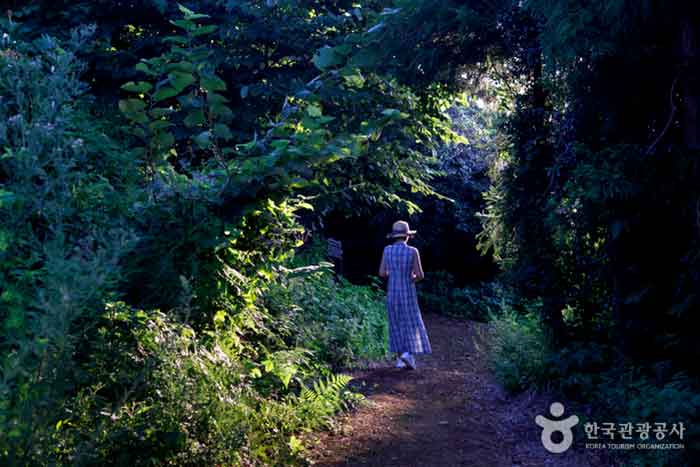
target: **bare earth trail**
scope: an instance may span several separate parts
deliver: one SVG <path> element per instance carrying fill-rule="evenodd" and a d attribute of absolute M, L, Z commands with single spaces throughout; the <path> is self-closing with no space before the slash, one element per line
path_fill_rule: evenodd
<path fill-rule="evenodd" d="M 367 396 L 367 404 L 340 418 L 338 430 L 313 435 L 312 461 L 314 465 L 327 467 L 352 466 L 471 466 L 475 467 L 606 466 L 610 464 L 597 457 L 595 452 L 575 446 L 565 453 L 557 455 L 548 453 L 540 442 L 540 429 L 533 421 L 538 413 L 546 414 L 551 399 L 526 393 L 516 398 L 508 396 L 489 371 L 482 352 L 476 350 L 485 344 L 486 325 L 432 314 L 423 314 L 434 354 L 418 357 L 418 370 L 394 369 L 391 362 L 385 362 L 373 369 L 350 372 L 353 377 L 352 387 Z"/>

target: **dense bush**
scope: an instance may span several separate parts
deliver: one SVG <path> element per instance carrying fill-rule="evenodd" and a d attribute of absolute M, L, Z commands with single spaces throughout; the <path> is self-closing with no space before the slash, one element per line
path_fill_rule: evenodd
<path fill-rule="evenodd" d="M 199 335 L 190 327 L 176 322 L 163 313 L 134 310 L 120 302 L 108 306 L 105 314 L 97 325 L 97 338 L 90 342 L 89 359 L 81 364 L 91 382 L 66 401 L 50 443 L 45 447 L 54 449 L 39 454 L 62 463 L 87 464 L 150 465 L 154 463 L 199 464 L 287 465 L 301 460 L 302 446 L 294 435 L 304 430 L 317 429 L 326 425 L 337 411 L 356 400 L 355 396 L 344 388 L 350 378 L 325 372 L 323 377 L 304 349 L 271 350 L 256 361 L 245 357 L 232 345 L 230 332 L 222 328 Z"/>
<path fill-rule="evenodd" d="M 270 297 L 272 308 L 284 310 L 292 316 L 295 327 L 293 342 L 314 351 L 317 357 L 337 368 L 360 364 L 369 360 L 379 359 L 385 356 L 388 348 L 388 327 L 384 292 L 375 285 L 354 285 L 325 267 L 301 268 L 301 275 L 289 277 L 275 289 L 273 289 Z M 320 259 L 323 242 L 315 241 L 307 250 L 304 255 L 307 259 Z"/>
<path fill-rule="evenodd" d="M 74 31 L 69 42 L 62 45 L 47 36 L 30 43 L 6 34 L 4 38 L 6 48 L 0 52 L 0 93 L 2 100 L 0 107 L 0 213 L 0 319 L 3 324 L 0 354 L 2 360 L 0 454 L 11 462 L 51 455 L 47 451 L 65 395 L 77 391 L 85 377 L 76 359 L 81 344 L 94 327 L 105 299 L 114 293 L 120 277 L 119 261 L 133 242 L 135 235 L 128 222 L 128 208 L 136 197 L 134 187 L 135 161 L 131 152 L 113 141 L 107 123 L 94 120 L 87 111 L 91 101 L 79 77 L 82 67 L 75 52 L 88 44 L 91 29 L 81 28 Z"/>
<path fill-rule="evenodd" d="M 292 195 L 289 184 L 304 184 L 281 167 L 298 164 L 287 157 L 268 165 L 251 163 L 266 158 L 269 147 L 250 145 L 249 159 L 237 157 L 222 169 L 223 155 L 232 153 L 223 121 L 209 117 L 228 114 L 213 95 L 222 85 L 212 69 L 196 67 L 191 78 L 171 71 L 173 57 L 201 61 L 208 53 L 205 46 L 193 44 L 187 51 L 173 49 L 149 62 L 157 89 L 166 86 L 170 97 L 190 92 L 209 103 L 207 121 L 181 122 L 199 105 L 186 95 L 189 105 L 160 107 L 160 98 L 147 81 L 126 84 L 123 91 L 137 94 L 120 105 L 126 120 L 115 113 L 100 114 L 81 76 L 84 67 L 77 53 L 90 51 L 92 28 L 77 28 L 67 42 L 45 37 L 32 41 L 24 40 L 11 20 L 0 49 L 0 217 L 0 320 L 2 324 L 0 398 L 0 460 L 8 465 L 89 465 L 216 464 L 289 465 L 303 460 L 303 446 L 295 434 L 328 425 L 336 412 L 358 398 L 345 389 L 349 377 L 331 373 L 328 362 L 347 362 L 356 355 L 380 355 L 386 332 L 377 312 L 381 297 L 377 291 L 328 282 L 326 278 L 287 278 L 283 268 L 299 244 L 304 230 L 297 222 L 297 210 L 311 207 Z M 316 340 L 312 349 L 293 332 L 301 305 L 310 308 L 302 323 L 310 327 L 327 317 L 308 302 L 316 286 L 332 308 L 338 294 L 343 308 L 361 340 L 337 327 L 340 337 Z M 284 147 L 323 161 L 320 133 L 295 132 L 296 125 L 278 125 L 272 137 Z M 191 41 L 212 31 L 195 23 L 203 17 L 183 8 L 179 25 Z M 179 124 L 177 148 L 188 147 L 203 158 L 190 166 L 173 157 L 176 143 L 167 131 Z M 288 308 L 268 310 L 264 298 L 292 283 L 297 293 L 283 297 Z M 262 179 L 269 182 L 265 192 L 252 195 Z M 151 99 L 146 116 L 142 99 Z"/>
<path fill-rule="evenodd" d="M 638 450 L 625 453 L 621 460 L 626 465 L 652 466 L 683 465 L 687 462 L 687 451 L 697 450 L 697 428 L 690 420 L 697 418 L 700 401 L 697 382 L 684 373 L 669 374 L 670 365 L 661 365 L 651 369 L 637 366 L 607 342 L 605 336 L 598 336 L 598 341 L 572 341 L 560 346 L 554 344 L 537 311 L 542 303 L 521 300 L 510 301 L 496 313 L 490 315 L 488 347 L 482 348 L 497 378 L 509 391 L 518 392 L 534 388 L 575 402 L 578 407 L 587 407 L 587 413 L 579 413 L 583 423 L 590 421 L 622 423 L 664 422 L 669 423 L 683 422 L 686 429 L 682 442 L 687 450 L 675 451 Z M 648 442 L 655 442 L 652 436 Z"/>
<path fill-rule="evenodd" d="M 524 390 L 531 387 L 542 388 L 546 385 L 552 349 L 540 319 L 532 308 L 525 313 L 519 313 L 507 305 L 498 315 L 491 315 L 488 354 L 490 365 L 493 369 L 496 376 L 507 390 L 515 392 Z"/>
<path fill-rule="evenodd" d="M 505 304 L 511 302 L 511 294 L 498 282 L 479 283 L 464 287 L 458 287 L 452 274 L 446 271 L 427 271 L 424 280 L 417 285 L 419 302 L 423 309 L 430 312 L 443 313 L 448 315 L 480 321 L 486 321 L 491 314 L 495 313 Z"/>

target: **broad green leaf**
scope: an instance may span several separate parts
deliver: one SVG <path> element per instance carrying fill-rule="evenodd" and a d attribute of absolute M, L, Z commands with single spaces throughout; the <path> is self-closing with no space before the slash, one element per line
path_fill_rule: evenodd
<path fill-rule="evenodd" d="M 208 148 L 211 142 L 211 132 L 207 130 L 202 132 L 194 137 L 194 141 L 199 147 L 204 149 Z"/>
<path fill-rule="evenodd" d="M 229 100 L 225 97 L 219 94 L 213 93 L 207 93 L 207 101 L 210 105 L 221 104 L 229 102 Z"/>
<path fill-rule="evenodd" d="M 144 111 L 140 111 L 136 112 L 133 112 L 125 113 L 128 119 L 137 123 L 142 124 L 147 124 L 149 121 L 149 119 Z"/>
<path fill-rule="evenodd" d="M 145 102 L 139 99 L 130 98 L 132 99 L 119 100 L 119 108 L 122 112 L 126 114 L 143 111 L 146 106 Z"/>
<path fill-rule="evenodd" d="M 233 136 L 228 126 L 220 123 L 214 124 L 213 132 L 216 137 L 226 140 L 229 140 L 233 138 Z"/>
<path fill-rule="evenodd" d="M 195 13 L 191 10 L 182 5 L 183 4 L 178 3 L 178 7 L 185 17 L 189 19 L 198 19 L 209 18 L 209 15 L 203 14 L 199 14 Z"/>
<path fill-rule="evenodd" d="M 136 70 L 150 75 L 154 75 L 154 73 L 146 63 L 142 62 L 139 62 L 135 67 Z"/>
<path fill-rule="evenodd" d="M 170 84 L 173 86 L 178 93 L 182 92 L 185 88 L 195 82 L 194 76 L 190 73 L 179 71 L 173 71 L 168 75 Z"/>
<path fill-rule="evenodd" d="M 375 48 L 364 48 L 353 54 L 347 64 L 352 67 L 362 68 L 371 67 L 377 64 L 380 58 Z"/>
<path fill-rule="evenodd" d="M 142 139 L 146 139 L 146 134 L 145 130 L 141 127 L 137 127 L 135 126 L 130 129 L 131 134 L 138 137 Z"/>
<path fill-rule="evenodd" d="M 169 148 L 174 144 L 175 140 L 173 135 L 169 132 L 160 132 L 156 134 L 153 140 L 155 145 L 164 148 Z"/>
<path fill-rule="evenodd" d="M 267 359 L 262 362 L 264 368 L 266 372 L 271 372 L 274 368 L 275 364 L 273 360 L 269 359 Z"/>
<path fill-rule="evenodd" d="M 149 128 L 153 131 L 158 131 L 163 130 L 173 125 L 172 123 L 166 120 L 158 120 L 154 121 L 149 124 Z"/>
<path fill-rule="evenodd" d="M 192 22 L 185 19 L 181 20 L 170 20 L 170 23 L 178 27 L 187 31 L 191 31 L 195 29 L 196 28 L 196 24 Z"/>
<path fill-rule="evenodd" d="M 169 42 L 178 44 L 183 46 L 188 44 L 189 42 L 187 38 L 183 36 L 168 36 L 163 39 L 164 42 Z"/>
<path fill-rule="evenodd" d="M 178 8 L 180 12 L 187 16 L 188 15 L 192 15 L 195 13 L 180 3 L 178 3 Z"/>
<path fill-rule="evenodd" d="M 226 86 L 225 82 L 216 76 L 202 76 L 200 81 L 201 83 L 201 87 L 208 92 L 222 91 L 226 90 Z"/>
<path fill-rule="evenodd" d="M 320 127 L 320 124 L 318 120 L 307 115 L 302 118 L 301 123 L 304 128 L 309 129 L 316 129 Z"/>
<path fill-rule="evenodd" d="M 335 53 L 345 56 L 349 55 L 352 51 L 352 46 L 349 44 L 343 44 L 341 45 L 335 46 L 334 49 Z"/>
<path fill-rule="evenodd" d="M 140 93 L 145 93 L 151 90 L 153 86 L 151 83 L 144 81 L 140 81 L 138 82 L 128 82 L 120 87 L 122 89 L 129 92 Z"/>
<path fill-rule="evenodd" d="M 197 29 L 192 32 L 192 35 L 196 37 L 205 35 L 210 34 L 216 31 L 219 28 L 215 25 L 205 25 L 207 26 L 202 26 L 197 28 Z"/>
<path fill-rule="evenodd" d="M 190 127 L 194 127 L 205 123 L 205 115 L 201 109 L 194 109 L 188 113 L 184 120 L 185 126 Z"/>
<path fill-rule="evenodd" d="M 155 92 L 153 96 L 153 100 L 157 102 L 176 96 L 179 92 L 171 86 L 163 86 Z"/>
<path fill-rule="evenodd" d="M 233 112 L 229 108 L 222 104 L 216 105 L 210 105 L 210 111 L 211 115 L 217 118 L 222 121 L 226 122 L 230 121 L 233 117 Z"/>
<path fill-rule="evenodd" d="M 404 113 L 397 109 L 390 108 L 382 110 L 382 114 L 392 119 L 398 119 L 407 117 L 407 114 Z"/>
<path fill-rule="evenodd" d="M 193 69 L 193 64 L 188 61 L 185 60 L 169 64 L 166 68 L 168 72 L 177 71 L 187 73 L 192 73 Z"/>
<path fill-rule="evenodd" d="M 324 116 L 326 115 L 319 117 L 318 116 L 317 121 L 322 124 L 328 123 L 336 119 L 332 116 Z"/>
<path fill-rule="evenodd" d="M 333 47 L 325 46 L 317 51 L 314 55 L 312 59 L 313 63 L 319 70 L 324 71 L 331 67 L 336 66 L 342 63 L 342 57 L 334 51 Z"/>
<path fill-rule="evenodd" d="M 288 140 L 274 140 L 270 143 L 273 148 L 278 149 L 283 149 L 287 147 L 290 143 L 290 141 Z"/>
<path fill-rule="evenodd" d="M 312 117 L 318 117 L 322 116 L 322 111 L 320 107 L 318 105 L 312 104 L 313 105 L 309 105 L 306 109 L 307 114 Z"/>

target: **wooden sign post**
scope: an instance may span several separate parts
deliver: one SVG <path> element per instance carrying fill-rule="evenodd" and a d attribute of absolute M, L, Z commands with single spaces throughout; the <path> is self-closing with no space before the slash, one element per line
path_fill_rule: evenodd
<path fill-rule="evenodd" d="M 335 239 L 329 238 L 327 242 L 327 254 L 331 261 L 334 263 L 337 273 L 342 274 L 343 270 L 343 254 L 342 245 L 341 241 Z"/>

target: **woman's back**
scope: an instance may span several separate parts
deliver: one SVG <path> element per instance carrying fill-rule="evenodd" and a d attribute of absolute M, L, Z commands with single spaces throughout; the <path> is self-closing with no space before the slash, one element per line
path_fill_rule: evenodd
<path fill-rule="evenodd" d="M 415 281 L 421 280 L 424 276 L 418 250 L 413 247 L 407 245 L 407 241 L 416 232 L 410 230 L 406 221 L 399 221 L 393 224 L 392 233 L 386 236 L 396 241 L 392 244 L 385 246 L 379 270 L 380 277 L 388 277 L 389 281 L 387 293 L 387 306 L 389 329 L 389 350 L 402 355 L 397 363 L 399 367 L 404 363 L 412 368 L 416 368 L 413 354 L 431 353 L 431 348 L 421 315 L 416 293 Z"/>
<path fill-rule="evenodd" d="M 402 242 L 399 242 L 385 247 L 384 251 L 386 264 L 389 274 L 389 280 L 390 288 L 392 283 L 398 280 L 404 281 L 411 281 L 414 261 L 414 248 L 409 246 Z"/>

